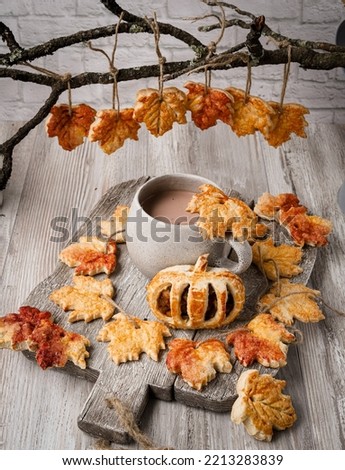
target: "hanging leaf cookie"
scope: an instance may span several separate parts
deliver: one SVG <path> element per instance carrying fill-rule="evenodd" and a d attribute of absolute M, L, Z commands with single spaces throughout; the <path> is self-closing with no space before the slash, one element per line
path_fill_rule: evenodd
<path fill-rule="evenodd" d="M 134 109 L 134 119 L 139 122 L 144 122 L 150 133 L 156 137 L 161 136 L 168 131 L 172 129 L 174 122 L 181 124 L 186 124 L 186 96 L 184 92 L 174 87 L 168 87 L 163 89 L 161 94 L 158 89 L 146 88 L 138 91 L 136 103 Z"/>
<path fill-rule="evenodd" d="M 206 88 L 204 84 L 192 82 L 188 82 L 183 86 L 189 90 L 187 97 L 187 104 L 188 108 L 191 112 L 193 121 L 196 126 L 203 130 L 216 125 L 217 121 L 220 120 L 227 124 L 231 125 L 233 112 L 232 104 L 233 100 L 231 94 L 224 90 L 208 87 Z"/>
<path fill-rule="evenodd" d="M 66 104 L 56 105 L 51 109 L 50 114 L 46 122 L 46 130 L 49 137 L 58 137 L 59 145 L 65 150 L 71 151 L 83 143 L 84 139 L 88 135 L 90 127 L 95 118 L 96 112 L 93 108 L 85 104 L 81 104 L 70 107 Z"/>
<path fill-rule="evenodd" d="M 138 131 L 140 127 L 138 123 L 133 117 L 133 108 L 128 108 L 118 111 L 114 109 L 101 110 L 97 112 L 96 119 L 91 126 L 89 134 L 89 139 L 92 143 L 98 141 L 101 148 L 108 155 L 114 152 L 123 146 L 126 139 L 138 140 Z"/>

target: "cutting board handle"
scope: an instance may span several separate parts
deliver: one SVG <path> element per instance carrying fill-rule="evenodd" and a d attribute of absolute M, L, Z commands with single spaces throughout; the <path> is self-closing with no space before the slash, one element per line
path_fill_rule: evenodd
<path fill-rule="evenodd" d="M 112 370 L 101 372 L 90 394 L 78 419 L 78 425 L 80 429 L 92 435 L 103 438 L 110 441 L 125 444 L 129 443 L 131 439 L 126 431 L 121 425 L 116 414 L 116 411 L 108 406 L 107 398 L 116 398 L 133 413 L 136 422 L 138 422 L 147 404 L 149 395 L 149 386 L 143 383 L 136 377 L 131 380 L 124 381 L 121 385 L 116 379 Z"/>

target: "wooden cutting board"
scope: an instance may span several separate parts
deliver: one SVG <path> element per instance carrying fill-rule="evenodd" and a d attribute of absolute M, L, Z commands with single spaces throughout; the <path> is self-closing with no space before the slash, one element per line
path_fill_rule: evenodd
<path fill-rule="evenodd" d="M 158 362 L 153 361 L 143 353 L 139 361 L 116 365 L 112 362 L 107 351 L 107 344 L 97 342 L 96 337 L 104 322 L 100 319 L 87 324 L 82 321 L 72 324 L 67 321 L 68 313 L 64 312 L 49 300 L 49 294 L 60 287 L 71 284 L 74 270 L 59 262 L 55 271 L 32 291 L 24 304 L 52 312 L 56 322 L 65 328 L 82 334 L 91 340 L 90 355 L 87 368 L 83 371 L 69 362 L 65 368 L 56 370 L 89 380 L 95 384 L 78 418 L 78 424 L 81 429 L 91 434 L 119 443 L 127 443 L 130 438 L 107 407 L 106 397 L 115 396 L 131 409 L 138 422 L 150 395 L 166 401 L 174 399 L 185 404 L 218 412 L 229 411 L 236 398 L 236 382 L 243 368 L 232 356 L 233 368 L 231 374 L 220 374 L 201 392 L 192 389 L 178 377 L 168 371 L 165 365 L 167 351 L 162 351 Z M 111 278 L 116 290 L 115 300 L 127 313 L 141 318 L 155 319 L 149 309 L 145 298 L 147 279 L 136 269 L 128 255 L 126 244 L 118 245 L 118 265 Z M 244 325 L 253 315 L 257 300 L 267 286 L 266 280 L 257 268 L 253 266 L 241 276 L 246 288 L 246 302 L 244 310 L 236 321 L 225 331 L 204 330 L 196 331 L 171 330 L 172 336 L 169 340 L 178 337 L 202 340 L 211 337 L 224 338 L 229 330 Z M 96 234 L 100 219 L 109 219 L 118 204 L 130 205 L 136 191 L 149 177 L 142 178 L 125 182 L 113 187 L 105 194 L 94 208 L 89 217 L 91 224 L 82 226 L 70 242 L 79 240 L 79 236 Z M 302 261 L 303 273 L 294 279 L 294 282 L 307 283 L 316 259 L 316 249 L 306 247 Z M 290 240 L 280 227 L 274 226 L 275 239 L 286 242 Z M 277 370 L 256 366 L 263 373 L 277 374 Z M 28 358 L 33 359 L 33 353 L 24 352 Z M 239 193 L 228 192 L 235 197 Z M 99 279 L 105 277 L 100 274 Z"/>

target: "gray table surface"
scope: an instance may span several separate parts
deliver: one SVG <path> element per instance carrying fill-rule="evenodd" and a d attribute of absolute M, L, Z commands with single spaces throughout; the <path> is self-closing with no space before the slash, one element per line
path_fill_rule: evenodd
<path fill-rule="evenodd" d="M 15 150 L 13 174 L 4 196 L 4 202 L 0 210 L 0 235 L 1 315 L 16 311 L 34 287 L 54 270 L 62 244 L 50 242 L 52 219 L 57 216 L 71 217 L 73 207 L 79 216 L 86 216 L 108 188 L 123 181 L 146 175 L 156 175 L 179 172 L 200 174 L 214 181 L 224 188 L 233 188 L 249 198 L 255 199 L 265 191 L 273 193 L 294 192 L 312 212 L 332 220 L 335 227 L 328 246 L 319 250 L 310 285 L 321 290 L 324 300 L 336 308 L 345 310 L 344 282 L 345 219 L 336 202 L 337 190 L 345 179 L 345 127 L 332 125 L 310 125 L 307 139 L 293 139 L 278 149 L 271 148 L 258 136 L 238 138 L 222 124 L 203 132 L 191 125 L 179 126 L 157 140 L 141 128 L 138 142 L 127 142 L 124 147 L 112 156 L 103 155 L 96 144 L 86 143 L 72 153 L 64 152 L 54 139 L 47 139 L 42 125 L 33 131 Z M 175 402 L 164 402 L 152 399 L 141 420 L 140 426 L 157 444 L 183 449 L 345 449 L 345 319 L 327 310 L 325 322 L 309 325 L 297 324 L 304 336 L 303 343 L 289 349 L 288 365 L 277 374 L 287 381 L 286 392 L 291 395 L 298 415 L 298 422 L 289 430 L 276 433 L 272 443 L 262 443 L 249 438 L 243 427 L 232 424 L 228 413 L 217 413 L 188 407 Z M 77 417 L 92 387 L 91 383 L 50 370 L 44 372 L 18 352 L 0 351 L 0 449 L 92 449 L 96 440 L 77 428 Z M 21 123 L 4 122 L 0 128 L 0 142 L 9 137 Z"/>

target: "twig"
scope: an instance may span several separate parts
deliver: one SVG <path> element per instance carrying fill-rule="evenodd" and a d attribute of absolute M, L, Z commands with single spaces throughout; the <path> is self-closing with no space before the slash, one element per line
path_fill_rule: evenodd
<path fill-rule="evenodd" d="M 247 11 L 242 10 L 235 5 L 226 2 L 216 1 L 202 0 L 203 2 L 210 6 L 220 6 L 232 9 L 233 10 L 237 13 L 242 16 L 246 16 L 252 19 L 253 20 L 255 19 L 255 15 Z"/>
<path fill-rule="evenodd" d="M 229 3 L 216 1 L 212 2 L 207 0 L 208 5 L 231 9 L 242 17 L 249 18 L 255 22 L 250 24 L 237 17 L 226 21 L 224 13 L 222 21 L 217 14 L 218 24 L 209 26 L 207 30 L 222 27 L 218 40 L 213 42 L 212 48 L 208 47 L 190 33 L 167 23 L 157 22 L 160 34 L 170 35 L 188 45 L 194 51 L 193 60 L 164 63 L 164 75 L 162 79 L 162 63 L 129 68 L 116 71 L 116 82 L 152 77 L 161 77 L 161 82 L 178 77 L 192 71 L 195 72 L 206 71 L 209 76 L 211 70 L 223 70 L 239 67 L 247 67 L 249 57 L 242 50 L 246 44 L 252 55 L 252 66 L 284 64 L 290 61 L 300 64 L 304 69 L 327 70 L 345 66 L 345 46 L 338 46 L 322 42 L 315 42 L 288 38 L 273 31 L 265 24 L 260 26 L 252 13 L 244 11 Z M 0 56 L 0 77 L 52 87 L 51 95 L 36 115 L 21 128 L 7 141 L 0 146 L 0 152 L 4 167 L 0 171 L 0 189 L 4 188 L 11 173 L 13 148 L 38 124 L 45 118 L 63 91 L 93 84 L 109 84 L 115 82 L 113 73 L 103 73 L 87 72 L 76 75 L 67 80 L 52 72 L 48 77 L 45 70 L 32 64 L 29 65 L 40 73 L 31 73 L 24 70 L 9 68 L 14 65 L 31 62 L 35 59 L 49 55 L 62 48 L 95 39 L 114 35 L 116 29 L 114 25 L 110 25 L 56 38 L 28 49 L 21 47 L 10 28 L 0 21 L 0 36 L 11 52 Z M 151 26 L 142 18 L 123 9 L 113 0 L 101 0 L 105 7 L 117 16 L 123 15 L 124 23 L 118 24 L 118 33 L 126 33 L 153 32 Z M 247 29 L 252 28 L 245 43 L 238 44 L 223 53 L 217 54 L 214 48 L 222 37 L 224 28 L 235 25 Z M 258 39 L 260 33 L 275 40 L 278 50 L 269 50 L 263 49 Z M 290 58 L 287 49 L 288 45 L 293 46 Z"/>
<path fill-rule="evenodd" d="M 252 62 L 256 62 L 260 60 L 264 53 L 264 50 L 259 40 L 261 36 L 263 28 L 265 24 L 265 16 L 259 16 L 253 20 L 251 26 L 250 31 L 247 36 L 246 45 L 251 56 Z"/>
<path fill-rule="evenodd" d="M 169 24 L 158 22 L 158 26 L 161 34 L 167 34 L 172 36 L 180 40 L 185 43 L 190 47 L 195 48 L 204 49 L 204 54 L 206 56 L 207 50 L 203 43 L 189 33 L 181 29 Z M 121 8 L 115 0 L 101 0 L 101 3 L 110 11 L 114 14 L 119 17 L 123 12 L 123 20 L 127 22 L 132 24 L 137 25 L 142 28 L 142 32 L 152 32 L 152 30 L 146 22 L 145 19 L 131 13 Z"/>
<path fill-rule="evenodd" d="M 0 34 L 2 39 L 7 45 L 10 51 L 13 52 L 22 50 L 22 49 L 16 40 L 13 33 L 8 26 L 7 27 L 4 23 L 0 22 Z"/>

